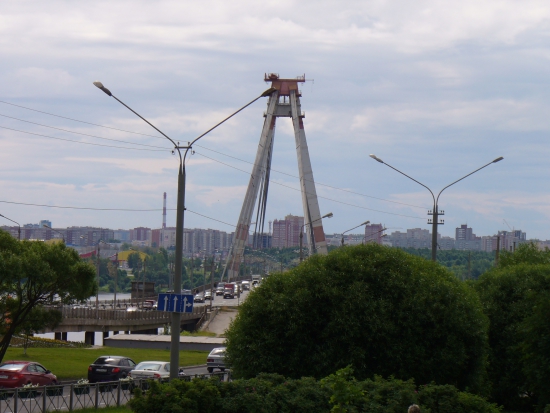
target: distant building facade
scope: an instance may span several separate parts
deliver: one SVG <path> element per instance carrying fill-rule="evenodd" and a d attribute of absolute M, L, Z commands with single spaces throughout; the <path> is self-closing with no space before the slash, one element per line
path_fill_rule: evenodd
<path fill-rule="evenodd" d="M 273 222 L 273 228 L 271 244 L 273 248 L 285 248 L 299 246 L 300 240 L 300 233 L 304 227 L 304 217 L 288 214 L 283 221 L 275 219 Z M 302 241 L 304 246 L 307 244 L 307 237 L 304 236 Z"/>

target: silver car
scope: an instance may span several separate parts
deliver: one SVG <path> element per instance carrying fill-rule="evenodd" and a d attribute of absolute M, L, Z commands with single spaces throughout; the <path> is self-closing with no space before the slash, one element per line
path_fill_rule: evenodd
<path fill-rule="evenodd" d="M 207 369 L 209 373 L 213 372 L 215 368 L 219 368 L 222 372 L 225 371 L 226 366 L 225 363 L 225 355 L 226 347 L 220 347 L 218 348 L 214 348 L 210 353 L 207 358 Z"/>
<path fill-rule="evenodd" d="M 136 365 L 128 374 L 128 376 L 137 379 L 168 379 L 170 376 L 170 363 L 163 361 L 143 361 Z"/>

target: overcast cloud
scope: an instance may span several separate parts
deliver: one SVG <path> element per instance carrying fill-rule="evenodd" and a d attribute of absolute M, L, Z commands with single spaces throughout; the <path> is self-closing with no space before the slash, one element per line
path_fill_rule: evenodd
<path fill-rule="evenodd" d="M 428 229 L 426 211 L 432 207 L 432 196 L 422 187 L 367 156 L 372 153 L 436 191 L 501 155 L 505 158 L 446 190 L 440 197 L 440 208 L 446 210 L 441 234 L 454 236 L 454 227 L 467 223 L 477 235 L 491 235 L 510 226 L 525 231 L 529 238 L 550 239 L 549 105 L 550 5 L 547 1 L 307 1 L 61 1 L 0 2 L 0 201 L 88 208 L 156 210 L 139 212 L 49 208 L 0 202 L 0 213 L 23 224 L 49 219 L 55 227 L 85 225 L 115 228 L 161 227 L 162 192 L 168 192 L 168 207 L 174 209 L 178 162 L 168 141 L 126 109 L 91 84 L 99 79 L 117 96 L 175 140 L 188 142 L 267 89 L 263 73 L 275 72 L 286 78 L 305 74 L 309 80 L 302 87 L 306 134 L 322 213 L 334 212 L 334 218 L 325 222 L 326 233 L 342 232 L 367 220 L 400 229 L 419 227 Z M 188 164 L 185 226 L 233 231 L 242 203 L 263 122 L 266 99 L 259 101 L 201 140 Z M 302 213 L 298 184 L 295 146 L 290 120 L 280 119 L 277 126 L 267 219 L 271 220 Z M 168 225 L 175 225 L 175 211 L 168 211 Z M 191 213 L 196 212 L 229 225 Z"/>

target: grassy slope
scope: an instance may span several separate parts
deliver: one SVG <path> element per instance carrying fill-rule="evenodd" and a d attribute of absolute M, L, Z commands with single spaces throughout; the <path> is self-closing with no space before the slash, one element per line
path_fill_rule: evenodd
<path fill-rule="evenodd" d="M 120 355 L 129 357 L 137 363 L 147 360 L 170 361 L 170 350 L 138 349 L 110 348 L 105 347 L 103 348 L 84 349 L 72 348 L 31 348 L 27 349 L 27 355 L 23 355 L 23 348 L 9 348 L 3 361 L 12 360 L 30 360 L 38 362 L 42 364 L 56 375 L 59 380 L 65 380 L 87 378 L 87 370 L 89 365 L 98 357 L 102 355 Z M 180 351 L 180 366 L 185 366 L 205 364 L 208 352 L 192 351 Z"/>

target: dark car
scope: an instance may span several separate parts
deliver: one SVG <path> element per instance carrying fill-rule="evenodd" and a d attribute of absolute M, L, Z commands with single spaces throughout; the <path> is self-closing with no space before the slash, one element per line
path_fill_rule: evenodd
<path fill-rule="evenodd" d="M 7 361 L 0 364 L 0 387 L 13 388 L 22 387 L 28 384 L 32 384 L 40 386 L 53 385 L 58 384 L 56 376 L 39 363 L 28 361 L 13 361 Z"/>
<path fill-rule="evenodd" d="M 90 365 L 88 369 L 88 379 L 90 383 L 109 381 L 115 381 L 127 377 L 129 372 L 137 365 L 131 358 L 120 356 L 101 356 L 96 359 L 93 364 Z"/>
<path fill-rule="evenodd" d="M 216 288 L 216 295 L 222 295 L 223 297 L 224 293 L 224 287 L 225 286 L 221 285 Z"/>

